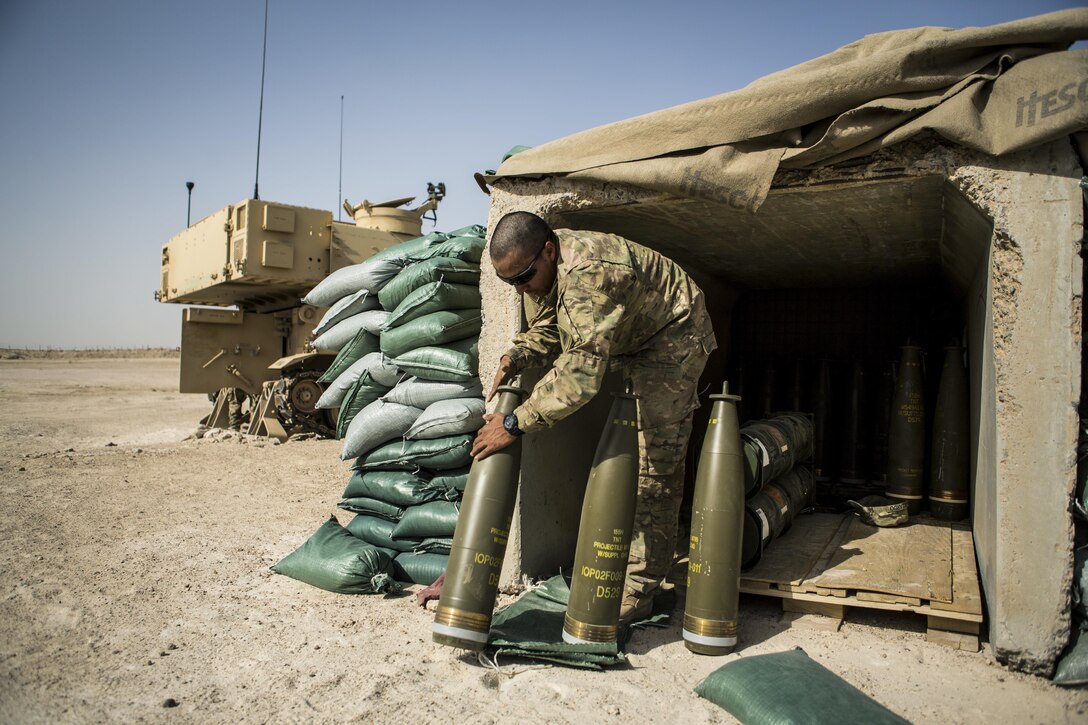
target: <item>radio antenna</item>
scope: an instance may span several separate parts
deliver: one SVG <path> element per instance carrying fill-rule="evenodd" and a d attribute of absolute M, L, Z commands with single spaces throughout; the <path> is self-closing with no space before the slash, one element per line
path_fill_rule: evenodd
<path fill-rule="evenodd" d="M 338 221 L 342 220 L 341 213 L 343 195 L 342 194 L 342 173 L 343 151 L 343 130 L 344 108 L 344 97 L 342 94 L 340 100 L 340 137 L 339 160 L 339 174 L 337 207 L 338 211 Z"/>
<path fill-rule="evenodd" d="M 253 198 L 259 200 L 259 173 L 260 147 L 263 117 L 263 100 L 265 81 L 265 73 L 267 49 L 267 37 L 269 6 L 269 0 L 265 0 L 264 33 L 262 52 L 262 62 L 258 127 L 256 168 Z"/>

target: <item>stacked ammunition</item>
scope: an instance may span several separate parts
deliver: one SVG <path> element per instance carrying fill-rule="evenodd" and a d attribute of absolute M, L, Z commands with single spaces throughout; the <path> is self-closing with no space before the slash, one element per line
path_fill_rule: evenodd
<path fill-rule="evenodd" d="M 742 442 L 745 497 L 741 564 L 744 569 L 752 568 L 761 558 L 764 549 L 787 529 L 795 516 L 811 506 L 814 486 L 812 469 L 805 465 L 813 455 L 815 434 L 813 420 L 803 413 L 789 412 L 775 415 L 765 420 L 751 421 L 738 431 Z"/>
<path fill-rule="evenodd" d="M 602 433 L 585 492 L 567 609 L 561 637 L 568 643 L 615 643 L 632 531 L 638 476 L 637 409 L 633 395 L 617 395 Z M 486 646 L 511 522 L 520 470 L 520 442 L 472 464 L 464 499 L 464 509 L 454 535 L 448 569 L 432 630 L 434 642 L 457 648 L 479 650 Z M 496 412 L 511 413 L 525 394 L 524 390 L 503 386 Z"/>
<path fill-rule="evenodd" d="M 753 386 L 755 404 L 739 404 L 742 422 L 750 415 L 768 417 L 777 405 L 804 412 L 812 423 L 812 481 L 815 497 L 822 506 L 837 508 L 847 499 L 879 493 L 906 502 L 912 514 L 920 511 L 927 499 L 933 516 L 947 520 L 960 520 L 969 514 L 969 412 L 963 347 L 946 347 L 938 388 L 926 385 L 923 362 L 925 350 L 914 344 L 901 347 L 897 363 L 887 360 L 872 364 L 855 358 L 842 365 L 825 358 L 810 364 L 796 359 L 784 377 L 773 362 Z M 764 446 L 757 452 L 766 465 L 756 466 L 758 456 L 746 446 L 746 491 L 751 499 L 760 485 L 759 476 L 775 478 L 777 469 L 784 466 L 773 446 L 776 432 L 764 430 L 757 438 Z M 750 380 L 753 369 L 750 365 L 736 368 Z M 774 533 L 774 516 L 768 516 L 765 528 Z M 767 421 L 747 422 L 744 428 Z"/>

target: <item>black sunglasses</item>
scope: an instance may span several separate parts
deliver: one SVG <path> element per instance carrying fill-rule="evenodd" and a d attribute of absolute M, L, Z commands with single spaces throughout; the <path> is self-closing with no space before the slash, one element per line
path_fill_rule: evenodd
<path fill-rule="evenodd" d="M 522 271 L 512 276 L 508 277 L 496 273 L 500 280 L 513 286 L 517 286 L 525 284 L 532 280 L 537 271 L 535 266 L 550 239 L 546 239 L 544 243 L 534 257 L 530 264 Z"/>

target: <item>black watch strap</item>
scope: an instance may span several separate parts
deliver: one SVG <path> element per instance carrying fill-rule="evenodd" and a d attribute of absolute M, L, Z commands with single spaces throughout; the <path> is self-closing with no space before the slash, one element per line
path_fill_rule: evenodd
<path fill-rule="evenodd" d="M 503 427 L 508 433 L 514 436 L 520 436 L 523 434 L 518 425 L 518 421 L 516 415 L 512 412 L 505 415 L 503 421 Z"/>

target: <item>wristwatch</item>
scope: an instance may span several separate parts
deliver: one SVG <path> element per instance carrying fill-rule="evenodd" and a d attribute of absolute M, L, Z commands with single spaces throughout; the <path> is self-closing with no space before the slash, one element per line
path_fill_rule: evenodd
<path fill-rule="evenodd" d="M 517 437 L 523 434 L 518 425 L 518 421 L 516 415 L 513 413 L 507 413 L 503 419 L 503 428 L 511 435 Z"/>

